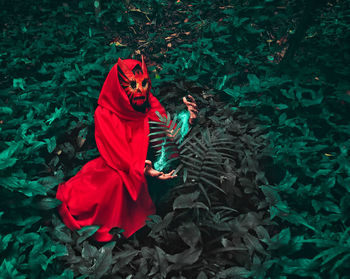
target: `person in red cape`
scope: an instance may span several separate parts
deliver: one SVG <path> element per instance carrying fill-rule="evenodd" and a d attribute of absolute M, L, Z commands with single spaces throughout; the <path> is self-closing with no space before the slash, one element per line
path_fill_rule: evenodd
<path fill-rule="evenodd" d="M 151 83 L 143 57 L 141 63 L 136 60 L 127 59 L 123 60 L 119 59 L 117 64 L 113 66 L 104 83 L 98 101 L 98 106 L 95 112 L 95 137 L 100 156 L 86 164 L 76 175 L 66 182 L 59 185 L 56 198 L 62 202 L 58 209 L 63 222 L 72 230 L 78 230 L 85 226 L 98 224 L 99 228 L 93 237 L 98 241 L 104 242 L 112 240 L 113 235 L 108 232 L 115 227 L 123 228 L 123 235 L 127 238 L 144 226 L 148 215 L 155 214 L 155 207 L 149 195 L 145 175 L 153 176 L 163 180 L 174 178 L 173 171 L 166 174 L 153 169 L 152 162 L 146 159 L 149 140 L 149 120 L 159 121 L 155 112 L 166 115 L 165 110 L 156 98 L 150 93 Z M 196 116 L 197 107 L 193 97 L 189 96 L 190 102 L 184 96 L 183 100 L 190 112 L 190 124 Z"/>

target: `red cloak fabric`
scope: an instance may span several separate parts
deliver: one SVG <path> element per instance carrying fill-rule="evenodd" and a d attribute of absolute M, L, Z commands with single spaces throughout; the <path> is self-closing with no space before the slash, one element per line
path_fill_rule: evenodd
<path fill-rule="evenodd" d="M 124 236 L 128 237 L 145 225 L 146 217 L 155 213 L 155 207 L 149 195 L 147 184 L 144 174 L 144 169 L 148 146 L 149 120 L 158 121 L 156 110 L 165 116 L 165 111 L 157 99 L 150 92 L 149 97 L 150 106 L 144 114 L 133 109 L 126 94 L 121 87 L 118 80 L 117 63 L 109 73 L 102 88 L 95 113 L 95 137 L 98 149 L 101 156 L 87 163 L 76 175 L 66 182 L 59 185 L 56 196 L 62 203 L 59 207 L 59 212 L 65 224 L 73 231 L 89 225 L 100 225 L 99 229 L 94 236 L 97 241 L 111 241 L 112 235 L 108 233 L 111 228 L 116 227 L 124 229 Z M 131 69 L 137 64 L 141 65 L 139 61 L 127 59 L 122 61 Z"/>

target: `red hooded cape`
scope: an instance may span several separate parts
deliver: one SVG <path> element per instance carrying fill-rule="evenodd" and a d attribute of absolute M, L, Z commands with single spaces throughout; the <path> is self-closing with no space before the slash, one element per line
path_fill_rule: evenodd
<path fill-rule="evenodd" d="M 133 109 L 126 94 L 121 87 L 118 80 L 117 63 L 108 74 L 99 97 L 98 106 L 95 112 L 95 136 L 97 147 L 101 156 L 87 163 L 76 175 L 66 182 L 59 185 L 56 196 L 62 203 L 59 207 L 59 212 L 64 222 L 70 229 L 75 230 L 90 225 L 100 225 L 99 229 L 94 236 L 97 241 L 111 241 L 112 235 L 108 233 L 111 228 L 116 227 L 124 229 L 124 236 L 128 237 L 145 225 L 146 217 L 155 213 L 155 207 L 149 195 L 147 184 L 144 174 L 144 169 L 148 146 L 149 120 L 158 121 L 156 110 L 165 116 L 165 111 L 157 99 L 150 92 L 149 97 L 150 106 L 144 114 Z M 142 65 L 138 61 L 128 59 L 123 61 L 131 70 L 137 64 Z"/>

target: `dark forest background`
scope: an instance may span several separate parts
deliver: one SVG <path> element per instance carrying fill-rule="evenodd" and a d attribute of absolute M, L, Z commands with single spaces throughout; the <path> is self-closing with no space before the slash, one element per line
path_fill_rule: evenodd
<path fill-rule="evenodd" d="M 7 1 L 1 0 L 0 101 L 0 278 L 198 278 L 349 278 L 350 270 L 350 138 L 350 1 L 280 0 L 238 0 L 178 1 L 158 0 Z M 150 180 L 149 187 L 157 207 L 157 215 L 152 216 L 146 227 L 127 240 L 121 237 L 118 228 L 113 229 L 119 240 L 105 244 L 95 243 L 90 236 L 98 229 L 92 225 L 74 233 L 66 228 L 57 215 L 55 195 L 57 185 L 72 176 L 88 161 L 98 156 L 94 138 L 93 116 L 98 96 L 106 75 L 119 58 L 140 58 L 145 55 L 152 81 L 153 91 L 175 121 L 176 114 L 183 110 L 182 97 L 188 94 L 195 96 L 200 109 L 198 120 L 184 140 L 176 146 L 180 156 L 169 168 L 177 168 L 179 176 L 177 180 L 161 183 Z"/>

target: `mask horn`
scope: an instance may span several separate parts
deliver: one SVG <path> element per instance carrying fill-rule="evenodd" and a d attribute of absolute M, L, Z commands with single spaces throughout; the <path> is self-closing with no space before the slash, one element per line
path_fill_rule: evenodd
<path fill-rule="evenodd" d="M 127 67 L 123 61 L 119 57 L 118 62 L 118 66 L 122 72 L 122 75 L 123 73 L 130 82 L 134 77 L 134 75 L 132 71 Z"/>
<path fill-rule="evenodd" d="M 142 71 L 144 75 L 148 75 L 147 69 L 144 59 L 143 54 L 142 56 L 142 68 L 141 66 L 142 70 Z"/>

